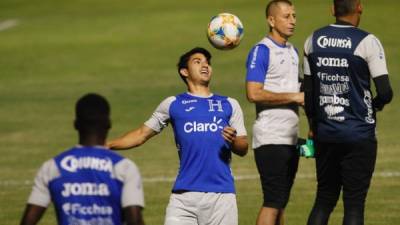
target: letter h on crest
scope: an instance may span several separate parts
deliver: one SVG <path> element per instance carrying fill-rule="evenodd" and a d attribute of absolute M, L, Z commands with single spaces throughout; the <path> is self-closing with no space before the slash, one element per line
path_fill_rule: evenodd
<path fill-rule="evenodd" d="M 219 112 L 223 112 L 222 105 L 222 104 L 220 100 L 215 100 L 215 103 L 214 100 L 210 99 L 208 100 L 209 104 L 209 112 L 214 112 L 214 110 L 215 112 L 214 107 L 217 107 L 217 111 Z"/>

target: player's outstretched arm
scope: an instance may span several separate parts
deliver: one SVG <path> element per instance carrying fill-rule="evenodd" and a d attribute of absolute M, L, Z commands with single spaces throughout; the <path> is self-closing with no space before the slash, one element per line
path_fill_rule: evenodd
<path fill-rule="evenodd" d="M 249 102 L 270 105 L 278 105 L 293 104 L 304 105 L 304 94 L 303 92 L 297 93 L 279 93 L 273 92 L 266 90 L 264 90 L 263 85 L 262 83 L 254 82 L 247 82 L 246 84 L 247 98 Z"/>
<path fill-rule="evenodd" d="M 240 156 L 244 156 L 246 155 L 248 151 L 248 147 L 247 136 L 236 136 L 236 130 L 232 127 L 225 127 L 222 132 L 222 135 L 225 140 L 231 144 L 231 148 L 232 152 Z"/>
<path fill-rule="evenodd" d="M 124 217 L 124 219 L 126 223 L 126 225 L 143 225 L 145 224 L 143 219 L 142 212 L 142 208 L 139 206 L 128 206 L 123 209 Z"/>
<path fill-rule="evenodd" d="M 44 213 L 46 209 L 45 207 L 35 205 L 31 204 L 27 204 L 23 216 L 21 220 L 20 225 L 34 225 L 38 223 Z"/>
<path fill-rule="evenodd" d="M 106 145 L 109 148 L 115 150 L 123 150 L 137 147 L 143 144 L 152 137 L 156 135 L 158 133 L 157 132 L 143 124 L 142 126 L 136 129 L 131 131 L 120 137 L 113 140 L 107 142 Z"/>

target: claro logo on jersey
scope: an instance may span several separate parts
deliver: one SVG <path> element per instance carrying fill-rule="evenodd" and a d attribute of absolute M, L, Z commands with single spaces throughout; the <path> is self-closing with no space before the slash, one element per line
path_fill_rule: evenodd
<path fill-rule="evenodd" d="M 323 66 L 328 67 L 349 67 L 348 60 L 345 58 L 338 58 L 322 57 L 318 57 L 318 60 L 316 64 L 319 67 Z"/>
<path fill-rule="evenodd" d="M 205 123 L 194 121 L 190 122 L 186 122 L 184 125 L 184 129 L 185 133 L 189 133 L 206 132 L 216 132 L 220 129 L 222 129 L 224 128 L 220 125 L 219 125 L 222 121 L 222 119 L 217 120 L 217 119 L 214 115 L 213 122 L 209 123 Z"/>
<path fill-rule="evenodd" d="M 346 39 L 334 38 L 329 37 L 325 36 L 321 36 L 317 39 L 317 43 L 319 47 L 324 48 L 330 47 L 337 48 L 346 48 L 351 49 L 352 45 L 351 39 L 348 36 Z"/>
<path fill-rule="evenodd" d="M 61 161 L 61 167 L 66 170 L 73 173 L 76 172 L 81 169 L 88 169 L 101 171 L 108 172 L 112 173 L 112 169 L 113 165 L 112 161 L 108 158 L 107 159 L 92 157 L 76 157 L 72 155 L 71 155 L 64 157 Z"/>

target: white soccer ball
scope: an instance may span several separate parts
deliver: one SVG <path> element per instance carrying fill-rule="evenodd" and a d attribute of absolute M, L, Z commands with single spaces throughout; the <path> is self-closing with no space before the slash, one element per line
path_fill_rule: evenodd
<path fill-rule="evenodd" d="M 209 41 L 215 48 L 224 50 L 232 49 L 238 46 L 243 36 L 243 26 L 239 18 L 233 14 L 227 13 L 222 13 L 218 15 L 213 17 L 212 17 L 207 29 L 207 36 Z"/>

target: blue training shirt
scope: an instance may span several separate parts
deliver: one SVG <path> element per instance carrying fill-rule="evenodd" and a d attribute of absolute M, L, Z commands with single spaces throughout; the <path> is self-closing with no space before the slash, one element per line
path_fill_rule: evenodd
<path fill-rule="evenodd" d="M 52 201 L 54 205 L 57 217 L 58 224 L 62 225 L 81 224 L 93 224 L 114 225 L 123 224 L 122 208 L 134 205 L 144 207 L 143 191 L 140 174 L 135 164 L 131 161 L 107 149 L 100 147 L 86 147 L 78 146 L 60 154 L 54 158 L 43 164 L 36 177 L 34 186 L 30 197 L 28 203 L 45 207 Z"/>
<path fill-rule="evenodd" d="M 230 126 L 236 129 L 238 136 L 245 136 L 246 132 L 243 121 L 243 114 L 237 101 L 231 98 L 214 94 L 208 97 L 200 97 L 192 95 L 188 93 L 184 93 L 179 95 L 167 98 L 161 103 L 148 121 L 144 124 L 159 133 L 169 122 L 172 124 L 177 148 L 180 161 L 179 171 L 172 191 L 193 191 L 202 192 L 231 193 L 235 193 L 234 182 L 230 167 L 231 155 L 230 144 L 224 140 L 222 133 L 223 127 Z"/>

